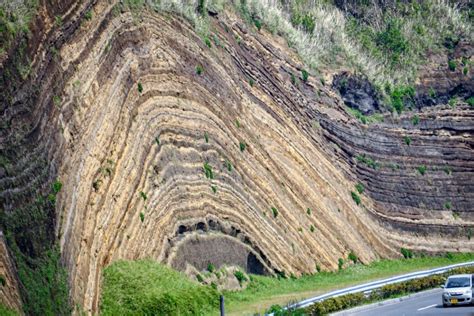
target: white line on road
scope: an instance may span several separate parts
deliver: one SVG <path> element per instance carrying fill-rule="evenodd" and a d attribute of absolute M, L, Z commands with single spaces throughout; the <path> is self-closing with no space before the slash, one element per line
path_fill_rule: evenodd
<path fill-rule="evenodd" d="M 437 306 L 437 304 L 432 304 L 434 305 L 430 305 L 422 308 L 420 308 L 416 311 L 421 311 L 426 309 L 430 309 L 429 308 Z"/>

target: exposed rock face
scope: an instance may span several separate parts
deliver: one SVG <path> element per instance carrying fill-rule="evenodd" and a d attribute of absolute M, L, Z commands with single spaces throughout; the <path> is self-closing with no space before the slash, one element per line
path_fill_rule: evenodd
<path fill-rule="evenodd" d="M 0 230 L 0 303 L 9 308 L 18 312 L 18 313 L 22 314 L 20 293 L 18 289 L 18 284 L 15 266 L 10 257 L 4 239 L 3 234 Z"/>
<path fill-rule="evenodd" d="M 64 14 L 63 26 L 40 33 L 59 51 L 51 52 L 42 46 L 35 50 L 35 77 L 4 111 L 10 122 L 25 122 L 25 131 L 17 141 L 13 132 L 3 137 L 25 155 L 4 178 L 17 190 L 29 188 L 27 178 L 14 183 L 25 172 L 21 167 L 33 161 L 39 183 L 47 183 L 57 176 L 64 186 L 57 197 L 54 225 L 61 247 L 63 261 L 69 270 L 72 300 L 94 314 L 98 310 L 102 268 L 115 260 L 151 257 L 179 268 L 192 264 L 201 270 L 207 263 L 244 265 L 249 272 L 313 273 L 317 264 L 327 269 L 337 269 L 337 260 L 354 250 L 362 262 L 399 255 L 400 246 L 426 251 L 473 251 L 474 241 L 459 239 L 472 224 L 474 167 L 472 157 L 473 110 L 466 107 L 442 110 L 431 108 L 419 114 L 420 124 L 413 126 L 408 115 L 376 125 L 363 126 L 348 115 L 339 94 L 311 76 L 308 82 L 291 83 L 291 74 L 299 74 L 304 67 L 282 39 L 265 32 L 247 28 L 241 20 L 233 15 L 219 14 L 211 19 L 213 34 L 217 39 L 209 49 L 187 22 L 178 17 L 143 10 L 138 14 L 119 10 L 109 0 L 77 4 Z M 362 207 L 355 204 L 350 193 L 358 181 L 364 182 L 367 194 L 362 195 Z M 11 208 L 24 202 L 3 185 L 2 200 Z M 378 164 L 375 169 L 357 161 L 358 154 L 368 156 Z M 416 168 L 421 164 L 428 166 L 424 176 L 417 175 Z M 94 19 L 87 21 L 82 18 L 91 7 Z M 378 106 L 373 103 L 367 105 L 367 114 Z M 404 145 L 404 136 L 412 137 L 410 145 Z M 459 211 L 459 218 L 453 219 L 452 210 Z M 29 97 L 36 83 L 35 97 Z M 449 200 L 452 209 L 442 207 Z M 14 107 L 25 103 L 32 108 Z M 449 167 L 449 175 L 439 169 Z M 372 90 L 362 89 L 371 97 Z"/>
<path fill-rule="evenodd" d="M 339 91 L 345 104 L 350 107 L 358 110 L 365 115 L 372 114 L 379 110 L 380 105 L 379 102 L 379 97 L 375 89 L 367 79 L 351 75 L 346 72 L 334 77 L 333 84 L 333 88 Z"/>

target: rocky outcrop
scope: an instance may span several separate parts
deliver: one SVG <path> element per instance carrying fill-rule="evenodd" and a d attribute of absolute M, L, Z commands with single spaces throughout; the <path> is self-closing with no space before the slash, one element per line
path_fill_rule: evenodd
<path fill-rule="evenodd" d="M 367 126 L 348 115 L 343 101 L 335 91 L 312 75 L 306 83 L 299 75 L 305 67 L 283 39 L 262 30 L 249 27 L 235 14 L 221 12 L 210 17 L 210 33 L 207 45 L 187 21 L 176 15 L 145 10 L 131 11 L 109 0 L 77 4 L 62 15 L 62 25 L 45 27 L 41 44 L 35 49 L 32 81 L 23 86 L 3 111 L 11 124 L 3 129 L 3 149 L 11 150 L 10 168 L 2 175 L 2 201 L 8 211 L 33 199 L 37 191 L 48 192 L 50 182 L 57 178 L 63 185 L 54 200 L 56 212 L 48 216 L 48 240 L 59 240 L 63 262 L 68 269 L 72 300 L 92 314 L 98 311 L 102 268 L 117 259 L 152 258 L 179 268 L 190 264 L 201 270 L 208 264 L 244 266 L 248 272 L 293 274 L 314 273 L 317 265 L 327 269 L 336 269 L 338 258 L 345 258 L 353 250 L 364 263 L 380 258 L 398 256 L 401 246 L 421 251 L 465 251 L 473 249 L 474 242 L 467 238 L 461 245 L 458 237 L 472 227 L 472 109 L 462 106 L 455 109 L 433 108 L 419 113 L 419 124 L 414 126 L 410 115 L 387 117 L 385 122 Z M 353 201 L 351 192 L 360 180 L 366 189 L 360 206 Z M 420 165 L 427 165 L 423 175 L 416 174 Z M 83 18 L 92 8 L 92 19 Z"/>

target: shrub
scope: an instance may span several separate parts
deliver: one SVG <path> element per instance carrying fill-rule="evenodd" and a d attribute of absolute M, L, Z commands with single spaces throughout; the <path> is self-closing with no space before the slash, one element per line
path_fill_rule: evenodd
<path fill-rule="evenodd" d="M 307 82 L 309 77 L 309 73 L 305 70 L 304 69 L 300 72 L 302 73 L 302 78 L 303 82 Z"/>
<path fill-rule="evenodd" d="M 400 249 L 401 253 L 405 259 L 408 259 L 413 257 L 413 254 L 411 250 L 404 248 L 402 248 Z"/>
<path fill-rule="evenodd" d="M 141 213 L 139 214 L 141 222 L 144 222 L 145 214 L 143 212 L 139 212 Z"/>
<path fill-rule="evenodd" d="M 413 124 L 414 125 L 418 125 L 419 123 L 419 117 L 418 115 L 414 115 L 411 120 Z"/>
<path fill-rule="evenodd" d="M 137 87 L 138 85 L 138 92 L 141 93 L 143 92 L 143 87 L 141 82 L 138 82 Z"/>
<path fill-rule="evenodd" d="M 412 102 L 415 95 L 415 91 L 413 87 L 409 86 L 397 86 L 399 87 L 394 88 L 390 96 L 391 98 L 391 103 L 393 107 L 399 115 L 404 109 L 406 104 Z"/>
<path fill-rule="evenodd" d="M 273 207 L 272 206 L 271 210 L 274 217 L 275 219 L 277 217 L 279 212 L 278 212 L 277 208 Z"/>
<path fill-rule="evenodd" d="M 261 30 L 262 26 L 262 22 L 260 20 L 256 19 L 254 19 L 254 24 L 259 31 Z"/>
<path fill-rule="evenodd" d="M 206 178 L 211 179 L 211 180 L 214 179 L 213 170 L 212 172 L 212 168 L 206 161 L 203 166 L 203 170 L 205 174 Z"/>
<path fill-rule="evenodd" d="M 52 190 L 54 194 L 58 194 L 62 187 L 62 183 L 58 180 L 55 180 L 52 185 Z"/>
<path fill-rule="evenodd" d="M 195 71 L 197 75 L 201 75 L 203 72 L 204 71 L 203 66 L 199 65 L 197 65 L 195 69 Z"/>
<path fill-rule="evenodd" d="M 448 67 L 450 71 L 455 71 L 457 64 L 455 60 L 449 60 L 448 63 Z"/>
<path fill-rule="evenodd" d="M 422 166 L 417 167 L 418 172 L 422 175 L 424 175 L 426 173 L 427 167 L 424 165 L 420 165 Z"/>
<path fill-rule="evenodd" d="M 242 142 L 240 142 L 239 145 L 240 151 L 243 152 L 246 148 L 247 147 L 246 143 Z"/>
<path fill-rule="evenodd" d="M 355 192 L 351 191 L 351 195 L 353 200 L 354 200 L 357 205 L 360 205 L 361 204 L 361 200 L 359 195 Z"/>
<path fill-rule="evenodd" d="M 206 12 L 206 6 L 205 1 L 207 0 L 199 0 L 198 3 L 197 9 L 198 13 L 202 16 L 205 16 Z"/>
<path fill-rule="evenodd" d="M 215 271 L 215 266 L 211 263 L 209 263 L 207 267 L 207 270 L 212 273 L 213 272 Z"/>
<path fill-rule="evenodd" d="M 339 258 L 338 261 L 338 269 L 341 270 L 344 264 L 344 260 L 341 258 Z"/>
<path fill-rule="evenodd" d="M 357 183 L 355 187 L 358 193 L 361 194 L 364 192 L 364 187 L 361 183 Z"/>
<path fill-rule="evenodd" d="M 237 279 L 238 280 L 240 285 L 243 284 L 241 283 L 247 281 L 247 279 L 244 273 L 238 270 L 237 269 L 234 273 L 234 275 Z"/>
<path fill-rule="evenodd" d="M 405 144 L 409 146 L 411 143 L 411 137 L 407 136 L 404 136 L 404 140 Z"/>
<path fill-rule="evenodd" d="M 212 47 L 211 41 L 207 36 L 206 38 L 205 36 L 204 41 L 207 47 L 210 48 Z"/>
<path fill-rule="evenodd" d="M 466 100 L 466 101 L 469 106 L 474 107 L 474 97 L 471 97 Z"/>
<path fill-rule="evenodd" d="M 373 169 L 376 169 L 380 167 L 380 164 L 371 158 L 364 155 L 360 155 L 356 156 L 357 161 L 365 164 Z"/>
<path fill-rule="evenodd" d="M 391 58 L 391 66 L 393 67 L 400 63 L 401 56 L 408 51 L 409 43 L 402 33 L 402 21 L 395 19 L 391 19 L 387 24 L 385 30 L 378 33 L 375 40 L 376 44 L 384 50 Z"/>
<path fill-rule="evenodd" d="M 354 264 L 356 264 L 358 260 L 358 259 L 357 255 L 353 252 L 351 251 L 348 256 L 348 259 L 352 261 L 353 261 Z"/>

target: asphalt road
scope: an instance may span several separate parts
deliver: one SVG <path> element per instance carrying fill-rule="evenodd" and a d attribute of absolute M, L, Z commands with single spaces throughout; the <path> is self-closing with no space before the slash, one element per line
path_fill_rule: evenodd
<path fill-rule="evenodd" d="M 442 289 L 437 289 L 419 293 L 413 296 L 388 301 L 348 310 L 334 314 L 340 316 L 344 315 L 371 316 L 404 316 L 414 315 L 418 316 L 423 315 L 470 315 L 474 316 L 474 306 L 469 305 L 443 308 L 441 301 L 441 297 Z"/>

